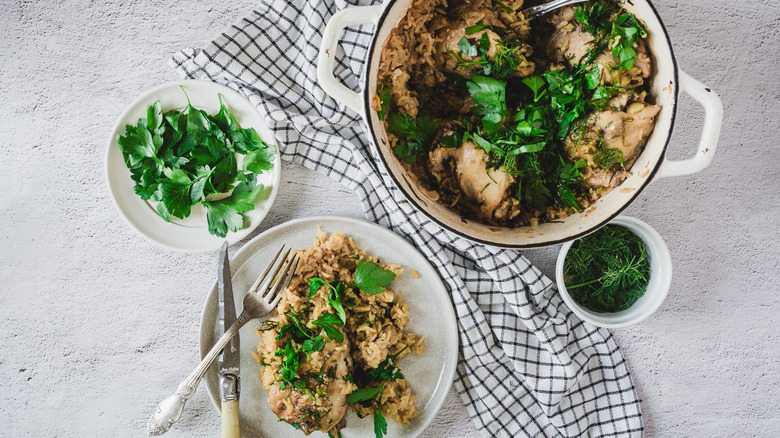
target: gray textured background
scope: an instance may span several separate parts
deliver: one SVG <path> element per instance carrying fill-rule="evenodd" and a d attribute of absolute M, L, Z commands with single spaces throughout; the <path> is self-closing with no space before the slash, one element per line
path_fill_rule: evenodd
<path fill-rule="evenodd" d="M 199 314 L 213 272 L 214 254 L 184 255 L 160 249 L 142 239 L 123 222 L 108 197 L 103 170 L 106 136 L 122 109 L 142 91 L 176 78 L 166 59 L 179 48 L 203 45 L 255 6 L 253 1 L 114 0 L 4 1 L 0 3 L 0 252 L 0 422 L 4 436 L 69 437 L 141 437 L 150 411 L 196 364 Z M 669 30 L 681 68 L 721 93 L 726 115 L 720 145 L 711 166 L 698 175 L 659 181 L 651 185 L 625 213 L 648 221 L 667 240 L 674 262 L 673 288 L 663 307 L 645 323 L 615 332 L 638 387 L 648 436 L 776 436 L 780 435 L 779 289 L 778 196 L 780 71 L 780 8 L 776 0 L 656 0 L 656 5 Z M 273 212 L 254 234 L 292 218 L 317 214 L 363 216 L 355 195 L 301 166 L 284 163 L 283 183 Z M 201 387 L 170 437 L 210 437 L 218 435 L 219 418 Z M 683 98 L 669 156 L 679 158 L 692 154 L 702 121 L 701 109 L 688 98 Z M 451 394 L 426 437 L 477 435 L 457 396 Z M 550 275 L 557 248 L 529 251 L 527 255 Z"/>

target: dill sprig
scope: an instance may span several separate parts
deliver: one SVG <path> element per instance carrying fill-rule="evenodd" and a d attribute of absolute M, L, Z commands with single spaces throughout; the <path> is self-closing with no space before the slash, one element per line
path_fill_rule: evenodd
<path fill-rule="evenodd" d="M 650 267 L 647 246 L 641 238 L 624 227 L 616 225 L 608 225 L 594 233 L 576 241 L 569 250 L 564 263 L 564 278 L 567 290 L 576 303 L 592 311 L 602 313 L 612 313 L 627 309 L 640 297 L 644 295 L 649 281 Z"/>

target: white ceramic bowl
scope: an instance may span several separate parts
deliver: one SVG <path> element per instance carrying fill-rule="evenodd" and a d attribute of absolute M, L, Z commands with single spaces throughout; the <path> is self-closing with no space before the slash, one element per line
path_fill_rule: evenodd
<path fill-rule="evenodd" d="M 110 194 L 120 214 L 131 227 L 148 240 L 163 247 L 177 251 L 191 253 L 217 250 L 226 239 L 231 246 L 250 234 L 262 221 L 270 209 L 276 195 L 280 180 L 281 167 L 278 143 L 256 108 L 243 96 L 233 89 L 212 82 L 196 80 L 183 80 L 163 84 L 146 92 L 129 105 L 119 118 L 109 136 L 106 155 L 106 176 Z M 221 109 L 218 95 L 222 95 L 223 100 L 242 128 L 254 128 L 265 142 L 277 148 L 273 168 L 258 175 L 257 182 L 266 188 L 254 202 L 255 209 L 245 213 L 247 227 L 235 232 L 228 232 L 225 239 L 212 235 L 208 231 L 205 208 L 200 204 L 193 206 L 190 216 L 184 219 L 172 218 L 170 223 L 161 218 L 152 203 L 143 200 L 132 191 L 135 184 L 123 160 L 122 154 L 116 142 L 117 135 L 124 135 L 126 124 L 135 124 L 138 119 L 146 117 L 148 106 L 160 99 L 163 111 L 186 108 L 187 99 L 181 88 L 185 89 L 193 106 L 214 115 Z"/>
<path fill-rule="evenodd" d="M 627 228 L 640 237 L 646 244 L 648 248 L 650 264 L 650 280 L 645 294 L 641 297 L 628 309 L 613 313 L 599 313 L 591 311 L 577 304 L 569 294 L 565 286 L 563 273 L 565 258 L 574 241 L 564 243 L 559 253 L 556 266 L 556 281 L 559 292 L 563 300 L 574 313 L 582 319 L 600 327 L 615 328 L 624 327 L 635 324 L 647 318 L 658 309 L 666 297 L 670 287 L 672 275 L 672 264 L 670 252 L 662 238 L 654 229 L 644 222 L 634 218 L 625 216 L 620 216 L 610 221 L 608 225 L 619 225 Z"/>

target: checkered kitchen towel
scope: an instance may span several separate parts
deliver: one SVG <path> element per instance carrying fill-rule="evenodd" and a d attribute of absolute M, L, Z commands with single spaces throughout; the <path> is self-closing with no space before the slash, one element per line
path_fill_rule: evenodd
<path fill-rule="evenodd" d="M 517 251 L 485 247 L 454 236 L 420 214 L 406 200 L 383 169 L 378 167 L 360 116 L 331 99 L 316 83 L 316 60 L 323 30 L 329 18 L 338 10 L 371 1 L 318 0 L 261 0 L 254 12 L 200 50 L 186 49 L 174 55 L 171 61 L 182 76 L 227 84 L 247 96 L 265 115 L 266 121 L 280 142 L 282 158 L 299 163 L 335 179 L 357 193 L 368 218 L 407 237 L 433 262 L 450 288 L 459 323 L 461 347 L 455 385 L 476 426 L 487 436 L 504 437 L 535 436 L 641 436 L 643 428 L 639 402 L 626 364 L 610 332 L 582 322 L 562 303 L 551 281 Z M 373 31 L 372 27 L 347 28 L 337 58 L 336 77 L 357 90 Z"/>

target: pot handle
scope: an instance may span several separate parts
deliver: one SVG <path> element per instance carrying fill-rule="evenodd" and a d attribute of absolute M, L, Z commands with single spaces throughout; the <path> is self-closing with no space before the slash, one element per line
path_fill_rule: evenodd
<path fill-rule="evenodd" d="M 721 100 L 713 90 L 682 71 L 679 70 L 680 90 L 698 101 L 704 108 L 705 114 L 703 128 L 698 148 L 694 157 L 686 160 L 674 161 L 664 160 L 653 180 L 669 177 L 688 175 L 699 172 L 709 165 L 713 158 L 720 134 L 723 115 L 723 108 Z"/>
<path fill-rule="evenodd" d="M 350 7 L 335 13 L 328 22 L 323 33 L 317 64 L 317 76 L 319 84 L 328 95 L 348 108 L 362 115 L 361 95 L 342 84 L 333 74 L 336 52 L 341 33 L 345 27 L 366 24 L 372 24 L 376 25 L 386 5 L 380 4 L 372 6 Z"/>

